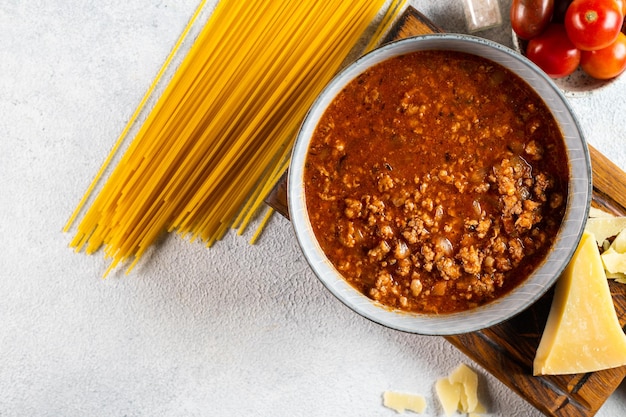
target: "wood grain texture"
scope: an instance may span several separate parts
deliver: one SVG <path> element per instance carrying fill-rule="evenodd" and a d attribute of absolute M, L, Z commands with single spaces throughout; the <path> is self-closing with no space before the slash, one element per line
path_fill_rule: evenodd
<path fill-rule="evenodd" d="M 594 197 L 594 205 L 604 209 L 617 215 L 623 214 L 626 207 L 626 174 L 617 166 L 604 155 L 590 145 L 589 148 L 592 164 Z"/>
<path fill-rule="evenodd" d="M 552 299 L 551 291 L 530 308 L 502 324 L 478 332 L 446 337 L 449 342 L 546 415 L 554 417 L 592 417 L 626 377 L 626 367 L 584 374 L 549 376 L 532 376 L 532 364 L 538 344 L 546 322 Z M 589 146 L 593 175 L 593 205 L 617 215 L 626 215 L 626 174 L 618 167 L 593 147 Z M 402 38 L 442 31 L 422 14 L 409 6 L 382 41 L 384 43 Z M 287 175 L 284 175 L 267 199 L 266 203 L 288 218 L 287 191 Z M 626 285 L 609 281 L 614 303 L 622 329 L 626 326 Z"/>

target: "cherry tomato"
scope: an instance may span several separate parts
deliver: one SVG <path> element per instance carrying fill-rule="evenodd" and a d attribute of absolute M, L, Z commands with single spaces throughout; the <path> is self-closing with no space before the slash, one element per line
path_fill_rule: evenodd
<path fill-rule="evenodd" d="M 544 30 L 551 20 L 554 8 L 554 0 L 513 0 L 510 11 L 510 17 L 512 28 L 518 36 L 523 39 L 528 40 L 538 35 Z"/>
<path fill-rule="evenodd" d="M 592 50 L 605 48 L 615 41 L 621 29 L 624 17 L 617 3 L 611 0 L 574 0 L 569 7 L 566 13 L 564 24 L 569 37 L 576 47 L 582 50 Z"/>
<path fill-rule="evenodd" d="M 623 13 L 621 14 L 626 16 L 626 1 L 624 0 L 614 0 L 618 5 L 618 9 L 619 7 L 622 12 Z"/>
<path fill-rule="evenodd" d="M 559 23 L 564 23 L 565 14 L 569 6 L 573 0 L 555 0 L 552 22 Z"/>
<path fill-rule="evenodd" d="M 580 64 L 582 69 L 589 75 L 594 78 L 601 79 L 610 79 L 616 77 L 626 70 L 626 34 L 620 33 L 617 40 L 609 46 L 599 50 L 581 52 L 581 60 Z"/>
<path fill-rule="evenodd" d="M 580 62 L 580 51 L 568 38 L 564 25 L 555 23 L 551 23 L 541 34 L 529 41 L 526 50 L 526 56 L 543 70 L 549 76 L 553 78 L 559 78 L 567 76 L 576 70 Z"/>

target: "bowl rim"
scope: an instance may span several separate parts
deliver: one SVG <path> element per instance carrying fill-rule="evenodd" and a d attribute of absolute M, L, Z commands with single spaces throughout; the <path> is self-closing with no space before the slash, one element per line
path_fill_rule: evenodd
<path fill-rule="evenodd" d="M 303 120 L 293 146 L 287 184 L 287 199 L 291 223 L 303 254 L 316 276 L 331 293 L 343 303 L 361 316 L 386 327 L 406 332 L 427 335 L 450 335 L 466 333 L 489 327 L 511 318 L 532 305 L 552 287 L 573 256 L 584 229 L 588 215 L 592 192 L 590 156 L 582 130 L 569 103 L 559 88 L 532 62 L 513 50 L 495 42 L 471 35 L 446 33 L 415 36 L 391 42 L 362 56 L 339 72 L 316 99 Z M 520 285 L 499 299 L 471 310 L 441 315 L 410 313 L 392 309 L 377 302 L 364 295 L 349 284 L 327 259 L 316 240 L 312 231 L 306 207 L 303 182 L 304 164 L 311 135 L 328 105 L 347 83 L 370 66 L 392 57 L 415 51 L 438 49 L 471 53 L 500 63 L 526 81 L 543 99 L 552 111 L 564 135 L 570 167 L 566 213 L 549 257 Z"/>

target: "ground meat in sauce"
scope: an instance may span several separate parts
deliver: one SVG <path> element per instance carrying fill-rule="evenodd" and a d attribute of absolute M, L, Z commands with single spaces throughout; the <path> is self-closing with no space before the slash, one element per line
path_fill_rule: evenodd
<path fill-rule="evenodd" d="M 328 108 L 319 123 L 311 143 L 305 166 L 305 190 L 309 215 L 318 241 L 331 262 L 354 287 L 387 306 L 408 311 L 446 313 L 465 310 L 492 301 L 517 285 L 541 262 L 564 215 L 568 171 L 562 135 L 553 117 L 543 102 L 525 83 L 502 67 L 484 59 L 459 52 L 421 51 L 388 60 L 362 74 L 344 89 Z"/>

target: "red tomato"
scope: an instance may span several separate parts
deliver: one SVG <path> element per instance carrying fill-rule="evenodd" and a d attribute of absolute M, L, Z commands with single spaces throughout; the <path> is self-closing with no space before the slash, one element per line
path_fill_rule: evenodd
<path fill-rule="evenodd" d="M 626 34 L 620 33 L 617 40 L 609 46 L 599 50 L 581 52 L 581 60 L 580 64 L 582 69 L 589 75 L 594 78 L 601 79 L 610 79 L 616 77 L 626 70 Z"/>
<path fill-rule="evenodd" d="M 614 0 L 618 5 L 618 9 L 619 7 L 622 12 L 622 15 L 626 15 L 626 1 L 624 0 Z"/>
<path fill-rule="evenodd" d="M 617 2 L 610 0 L 574 0 L 569 7 L 566 13 L 564 24 L 569 37 L 576 47 L 582 50 L 592 50 L 605 48 L 614 42 L 620 32 L 624 17 Z"/>
<path fill-rule="evenodd" d="M 567 76 L 576 70 L 580 62 L 581 53 L 569 39 L 565 30 L 564 24 L 551 23 L 541 34 L 529 41 L 526 50 L 526 56 L 543 70 L 546 74 L 552 78 L 559 78 Z"/>
<path fill-rule="evenodd" d="M 512 28 L 518 36 L 523 39 L 528 40 L 540 34 L 550 22 L 553 14 L 554 6 L 554 0 L 513 0 L 510 11 L 510 17 Z"/>

